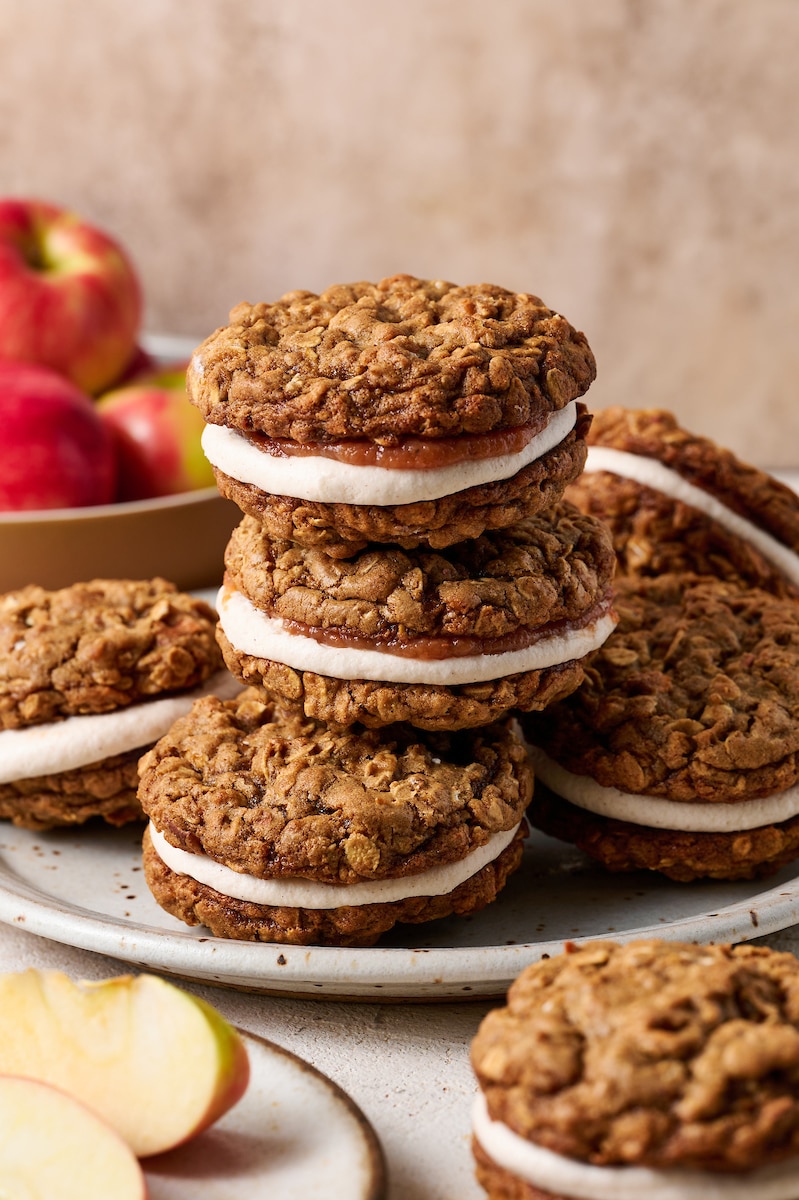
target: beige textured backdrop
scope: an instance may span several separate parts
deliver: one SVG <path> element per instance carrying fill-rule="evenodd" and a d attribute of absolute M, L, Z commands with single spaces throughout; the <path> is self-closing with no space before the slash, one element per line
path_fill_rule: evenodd
<path fill-rule="evenodd" d="M 799 154 L 798 0 L 407 0 L 397 5 L 345 0 L 0 0 L 0 186 L 6 194 L 33 194 L 73 206 L 126 243 L 144 279 L 148 328 L 204 337 L 239 299 L 273 299 L 287 290 L 406 271 L 464 282 L 488 281 L 537 293 L 587 332 L 600 364 L 592 405 L 670 406 L 685 423 L 762 464 L 799 466 Z"/>

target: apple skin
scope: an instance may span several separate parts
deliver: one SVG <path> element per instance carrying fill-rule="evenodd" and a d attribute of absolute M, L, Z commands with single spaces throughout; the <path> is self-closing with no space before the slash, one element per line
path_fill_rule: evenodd
<path fill-rule="evenodd" d="M 103 394 L 96 403 L 98 413 L 116 439 L 119 470 L 118 500 L 135 500 L 184 492 L 215 485 L 213 470 L 202 450 L 201 439 L 204 423 L 201 415 L 188 398 L 185 382 L 186 364 L 138 377 L 133 382 Z"/>
<path fill-rule="evenodd" d="M 34 1079 L 1 1075 L 0 1080 L 0 1185 L 3 1196 L 54 1197 L 67 1200 L 147 1200 L 148 1190 L 142 1169 L 131 1149 L 100 1117 L 67 1093 Z"/>
<path fill-rule="evenodd" d="M 29 970 L 0 976 L 0 1073 L 24 1075 L 65 1090 L 96 1112 L 125 1140 L 138 1157 L 154 1155 L 180 1145 L 212 1124 L 241 1098 L 249 1082 L 249 1058 L 240 1035 L 211 1005 L 154 975 L 120 976 L 93 983 L 75 983 L 62 972 Z"/>
<path fill-rule="evenodd" d="M 33 364 L 0 360 L 0 511 L 21 511 L 86 506 L 110 503 L 115 499 L 117 467 L 114 441 L 98 415 L 91 399 L 70 382 L 48 368 Z"/>
<path fill-rule="evenodd" d="M 123 248 L 114 239 L 68 210 L 36 199 L 0 199 L 0 357 L 39 363 L 62 373 L 84 391 L 95 395 L 119 378 L 134 355 L 142 310 L 142 293 L 137 274 Z"/>

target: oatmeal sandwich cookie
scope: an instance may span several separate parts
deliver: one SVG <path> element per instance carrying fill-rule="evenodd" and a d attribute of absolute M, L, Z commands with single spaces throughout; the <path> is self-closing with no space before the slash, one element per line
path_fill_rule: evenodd
<path fill-rule="evenodd" d="M 305 291 L 291 292 L 275 303 L 241 304 L 231 312 L 229 326 L 217 330 L 195 351 L 186 377 L 189 395 L 207 422 L 202 446 L 214 467 L 220 491 L 265 525 L 270 535 L 345 557 L 373 542 L 441 548 L 514 523 L 557 501 L 583 467 L 589 416 L 578 401 L 595 377 L 595 362 L 585 337 L 536 297 L 491 285 L 462 286 L 398 275 L 379 282 L 338 285 L 318 295 Z"/>
<path fill-rule="evenodd" d="M 799 1193 L 799 963 L 793 955 L 753 946 L 711 946 L 649 940 L 622 944 L 592 942 L 526 968 L 510 988 L 506 1005 L 486 1015 L 472 1044 L 472 1062 L 480 1087 L 473 1111 L 473 1147 L 479 1181 L 491 1200 L 750 1200 L 793 1200 Z"/>
<path fill-rule="evenodd" d="M 611 870 L 652 869 L 679 881 L 697 878 L 744 879 L 767 875 L 799 855 L 799 604 L 766 592 L 698 576 L 667 575 L 659 579 L 621 579 L 617 583 L 618 628 L 592 658 L 581 690 L 544 712 L 522 718 L 537 779 L 530 821 L 545 832 L 576 844 Z"/>
<path fill-rule="evenodd" d="M 651 576 L 679 570 L 711 575 L 781 594 L 799 595 L 799 498 L 791 489 L 769 475 L 742 462 L 707 438 L 696 436 L 681 428 L 672 414 L 659 410 L 631 410 L 615 407 L 596 414 L 592 425 L 585 473 L 569 488 L 568 497 L 586 512 L 603 519 L 611 528 L 622 573 Z"/>
<path fill-rule="evenodd" d="M 418 922 L 477 911 L 493 900 L 521 859 L 525 808 L 532 790 L 525 750 L 507 721 L 470 733 L 423 734 L 405 724 L 374 732 L 363 728 L 337 731 L 267 699 L 261 689 L 246 689 L 233 700 L 201 699 L 141 760 L 139 798 L 151 822 L 145 837 L 144 859 L 146 879 L 159 905 L 189 925 L 203 924 L 219 937 L 297 944 L 369 946 L 397 922 Z"/>
<path fill-rule="evenodd" d="M 441 551 L 374 546 L 346 560 L 270 537 L 253 517 L 244 517 L 227 546 L 225 582 L 219 598 L 219 638 L 229 670 L 240 679 L 301 705 L 307 714 L 343 727 L 358 722 L 374 727 L 404 720 L 426 729 L 454 729 L 488 723 L 513 708 L 534 709 L 570 692 L 581 681 L 584 656 L 606 639 L 615 622 L 609 595 L 614 562 L 608 534 L 600 523 L 564 503 L 512 527 Z"/>
<path fill-rule="evenodd" d="M 38 829 L 81 823 L 96 815 L 118 825 L 143 815 L 136 799 L 138 758 L 200 694 L 213 689 L 229 695 L 238 687 L 225 669 L 215 638 L 216 613 L 210 606 L 159 578 L 146 581 L 96 580 L 51 591 L 33 585 L 0 597 L 0 816 L 24 827 Z"/>

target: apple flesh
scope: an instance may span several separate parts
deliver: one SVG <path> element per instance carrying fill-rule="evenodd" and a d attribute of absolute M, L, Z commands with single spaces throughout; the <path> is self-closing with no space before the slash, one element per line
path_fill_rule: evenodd
<path fill-rule="evenodd" d="M 15 511 L 87 506 L 113 502 L 116 490 L 116 455 L 112 437 L 101 421 L 90 398 L 71 383 L 50 369 L 29 363 L 0 361 L 0 511 Z"/>
<path fill-rule="evenodd" d="M 213 1123 L 241 1098 L 249 1082 L 249 1062 L 242 1038 L 212 1006 L 154 975 L 122 976 L 95 983 L 76 983 L 61 972 L 29 970 L 0 977 L 0 1073 L 27 1076 L 58 1087 L 79 1099 L 116 1130 L 138 1157 L 153 1155 L 183 1143 Z"/>
<path fill-rule="evenodd" d="M 81 389 L 94 394 L 111 385 L 121 375 L 134 354 L 142 309 L 141 289 L 136 272 L 122 247 L 105 233 L 64 208 L 36 200 L 0 199 L 0 356 L 43 364 L 70 378 Z"/>
<path fill-rule="evenodd" d="M 4 1197 L 23 1197 L 38 1200 L 147 1200 L 147 1187 L 142 1170 L 130 1147 L 101 1119 L 72 1096 L 39 1081 L 27 1078 L 0 1076 L 0 1194 Z"/>
<path fill-rule="evenodd" d="M 169 369 L 147 375 L 101 396 L 96 405 L 99 415 L 116 439 L 119 470 L 118 499 L 133 500 L 178 493 L 214 485 L 214 473 L 202 450 L 201 439 L 204 423 L 200 411 L 191 404 L 186 391 L 185 379 L 186 363 Z"/>

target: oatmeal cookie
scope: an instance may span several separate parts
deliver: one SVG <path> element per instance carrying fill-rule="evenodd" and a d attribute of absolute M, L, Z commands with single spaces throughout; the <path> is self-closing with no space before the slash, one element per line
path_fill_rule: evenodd
<path fill-rule="evenodd" d="M 194 352 L 187 376 L 189 394 L 208 424 L 202 441 L 222 493 L 267 525 L 272 535 L 346 556 L 372 541 L 440 548 L 514 522 L 557 500 L 582 469 L 590 417 L 578 401 L 595 377 L 595 362 L 584 336 L 536 297 L 489 285 L 464 286 L 397 275 L 381 282 L 338 285 L 321 294 L 294 291 L 273 304 L 239 305 L 231 314 L 229 326 L 217 330 Z"/>
<path fill-rule="evenodd" d="M 794 955 L 754 946 L 709 946 L 652 940 L 619 945 L 607 941 L 589 944 L 527 967 L 509 990 L 507 1004 L 485 1017 L 472 1044 L 472 1063 L 481 1089 L 475 1109 L 474 1141 L 478 1178 L 490 1197 L 498 1200 L 593 1194 L 585 1189 L 598 1172 L 601 1195 L 646 1195 L 647 1179 L 625 1177 L 633 1167 L 650 1169 L 649 1187 L 665 1186 L 689 1200 L 722 1187 L 725 1173 L 756 1197 L 765 1178 L 785 1178 L 785 1196 L 794 1195 L 799 1139 L 799 965 Z"/>
<path fill-rule="evenodd" d="M 769 475 L 742 462 L 707 438 L 694 435 L 681 428 L 672 414 L 659 410 L 628 410 L 614 406 L 594 416 L 585 473 L 568 489 L 568 497 L 583 510 L 604 520 L 611 528 L 622 573 L 649 576 L 684 571 L 710 575 L 784 595 L 799 596 L 799 498 L 791 489 Z"/>
<path fill-rule="evenodd" d="M 494 719 L 511 707 L 532 708 L 579 682 L 583 655 L 602 641 L 614 624 L 609 599 L 614 560 L 607 532 L 600 523 L 564 503 L 503 531 L 437 551 L 374 545 L 346 560 L 271 538 L 255 519 L 247 516 L 233 533 L 227 550 L 218 635 L 229 669 L 238 677 L 303 704 L 308 713 L 341 724 L 380 724 L 406 719 L 427 728 L 452 728 Z"/>
<path fill-rule="evenodd" d="M 216 612 L 203 601 L 182 593 L 164 579 L 144 581 L 96 580 L 49 592 L 35 585 L 0 597 L 0 815 L 31 829 L 78 823 L 97 815 L 112 823 L 143 816 L 136 800 L 136 762 L 142 748 L 150 745 L 203 690 L 220 688 L 230 694 L 236 685 L 226 670 L 215 637 Z"/>
<path fill-rule="evenodd" d="M 522 744 L 506 721 L 471 733 L 422 734 L 406 724 L 375 731 L 358 728 L 338 731 L 269 699 L 255 687 L 226 702 L 212 696 L 199 701 L 140 761 L 139 799 L 151 822 L 145 857 L 147 879 L 159 903 L 189 924 L 204 923 L 220 936 L 284 942 L 367 945 L 398 921 L 422 921 L 456 912 L 474 911 L 490 901 L 520 860 L 524 810 L 531 793 L 531 776 Z"/>
<path fill-rule="evenodd" d="M 793 601 L 705 577 L 668 575 L 658 579 L 623 578 L 616 583 L 617 629 L 591 659 L 582 688 L 562 703 L 522 718 L 538 779 L 530 820 L 548 832 L 572 840 L 614 870 L 648 867 L 680 880 L 698 877 L 747 878 L 770 872 L 797 855 L 799 831 L 799 608 Z"/>

